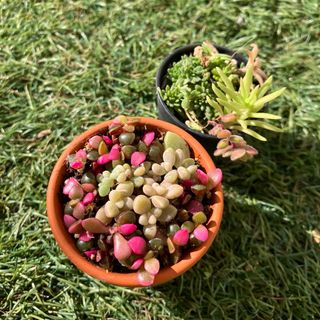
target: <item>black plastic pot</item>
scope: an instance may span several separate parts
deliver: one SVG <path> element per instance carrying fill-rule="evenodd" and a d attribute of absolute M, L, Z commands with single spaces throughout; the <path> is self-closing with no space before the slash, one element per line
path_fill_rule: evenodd
<path fill-rule="evenodd" d="M 166 121 L 176 125 L 180 127 L 189 133 L 197 139 L 206 149 L 211 156 L 214 151 L 219 140 L 211 135 L 202 133 L 198 131 L 191 129 L 183 122 L 171 111 L 163 100 L 159 92 L 158 93 L 158 88 L 162 89 L 166 86 L 167 82 L 167 70 L 171 67 L 173 63 L 179 61 L 183 55 L 188 55 L 192 54 L 196 46 L 200 45 L 200 43 L 194 43 L 175 49 L 172 53 L 167 56 L 161 64 L 157 72 L 156 79 L 156 101 L 158 110 L 159 118 Z M 221 53 L 227 54 L 233 57 L 238 63 L 238 67 L 240 67 L 241 63 L 246 64 L 248 60 L 241 55 L 227 48 L 219 46 L 214 44 L 215 48 Z"/>

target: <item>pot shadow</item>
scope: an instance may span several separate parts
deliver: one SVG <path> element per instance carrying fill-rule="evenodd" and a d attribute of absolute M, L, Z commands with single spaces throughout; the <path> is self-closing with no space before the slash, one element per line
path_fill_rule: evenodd
<path fill-rule="evenodd" d="M 315 206 L 314 197 L 319 197 L 319 193 L 320 157 L 320 144 L 318 140 L 310 137 L 302 138 L 293 134 L 283 134 L 279 136 L 269 134 L 267 144 L 260 143 L 257 147 L 261 154 L 255 160 L 245 163 L 218 162 L 224 173 L 225 211 L 220 232 L 207 254 L 188 272 L 167 284 L 155 287 L 154 290 L 160 291 L 172 316 L 180 317 L 183 313 L 184 319 L 245 318 L 250 314 L 262 318 L 272 318 L 274 310 L 278 305 L 287 303 L 287 296 L 302 296 L 305 288 L 298 286 L 300 279 L 288 274 L 288 268 L 297 269 L 306 264 L 306 259 L 317 259 L 312 256 L 315 250 L 319 252 L 319 248 L 315 248 L 307 231 L 319 225 L 319 217 L 314 212 L 320 213 L 320 205 Z M 293 307 L 303 310 L 314 299 L 311 295 L 309 302 L 303 299 L 296 302 Z"/>

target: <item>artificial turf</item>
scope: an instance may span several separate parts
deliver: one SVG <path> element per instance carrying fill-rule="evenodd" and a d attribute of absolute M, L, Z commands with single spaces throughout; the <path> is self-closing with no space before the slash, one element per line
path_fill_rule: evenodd
<path fill-rule="evenodd" d="M 320 229 L 320 19 L 318 0 L 199 1 L 31 1 L 5 0 L 0 2 L 0 269 L 0 318 L 9 319 L 320 319 L 320 249 L 313 232 Z M 112 286 L 93 279 L 77 270 L 59 249 L 51 233 L 46 216 L 45 197 L 49 176 L 55 162 L 65 146 L 78 134 L 92 125 L 120 114 L 156 116 L 154 78 L 159 63 L 172 50 L 180 45 L 207 39 L 240 51 L 253 41 L 259 44 L 265 72 L 274 74 L 275 87 L 287 86 L 286 94 L 268 107 L 282 116 L 283 135 L 268 135 L 268 143 L 259 143 L 260 156 L 251 162 L 238 164 L 217 160 L 224 173 L 225 211 L 221 230 L 208 254 L 192 269 L 172 282 L 155 288 L 131 289 Z"/>

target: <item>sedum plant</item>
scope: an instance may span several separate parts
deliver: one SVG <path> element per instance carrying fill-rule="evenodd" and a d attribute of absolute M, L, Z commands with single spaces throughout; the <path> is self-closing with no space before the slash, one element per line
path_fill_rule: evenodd
<path fill-rule="evenodd" d="M 214 154 L 218 156 L 229 157 L 233 160 L 248 160 L 259 152 L 253 147 L 248 145 L 244 138 L 245 134 L 251 136 L 261 141 L 266 141 L 266 138 L 256 131 L 256 128 L 280 132 L 281 129 L 269 123 L 268 120 L 280 120 L 280 116 L 269 113 L 263 112 L 266 104 L 274 100 L 284 92 L 285 88 L 280 89 L 271 93 L 272 75 L 268 79 L 261 69 L 261 63 L 258 57 L 258 45 L 252 44 L 252 50 L 248 50 L 248 64 L 239 69 L 235 60 L 230 56 L 219 53 L 213 45 L 206 41 L 200 46 L 195 48 L 193 56 L 185 56 L 168 70 L 169 79 L 172 83 L 161 91 L 162 96 L 170 108 L 180 116 L 190 128 L 216 136 L 220 140 Z M 196 66 L 193 70 L 192 66 Z"/>
<path fill-rule="evenodd" d="M 207 240 L 209 235 L 207 221 L 212 213 L 210 206 L 213 202 L 214 188 L 222 181 L 222 173 L 220 169 L 207 173 L 203 171 L 185 140 L 173 132 L 166 132 L 140 124 L 123 116 L 119 116 L 107 127 L 89 139 L 82 148 L 69 156 L 66 162 L 67 168 L 67 176 L 61 189 L 61 195 L 64 205 L 64 213 L 63 218 L 65 226 L 82 255 L 95 264 L 109 271 L 126 273 L 135 272 L 138 282 L 143 286 L 151 285 L 161 268 L 172 265 L 180 261 L 189 250 L 200 245 Z"/>

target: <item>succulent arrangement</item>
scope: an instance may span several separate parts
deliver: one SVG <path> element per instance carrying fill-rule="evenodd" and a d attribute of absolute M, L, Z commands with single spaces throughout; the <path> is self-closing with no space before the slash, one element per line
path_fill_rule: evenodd
<path fill-rule="evenodd" d="M 82 148 L 67 158 L 67 176 L 61 191 L 64 205 L 64 223 L 81 253 L 90 261 L 110 271 L 127 273 L 136 272 L 139 283 L 144 286 L 151 285 L 160 268 L 177 263 L 185 253 L 207 240 L 208 236 L 206 222 L 211 213 L 211 207 L 213 199 L 212 190 L 221 182 L 222 174 L 220 168 L 208 174 L 201 168 L 184 139 L 172 132 L 163 132 L 155 128 L 142 125 L 134 121 L 128 121 L 126 117 L 120 116 L 115 119 L 109 127 L 89 139 Z"/>
<path fill-rule="evenodd" d="M 258 57 L 258 45 L 252 44 L 252 50 L 247 50 L 248 60 L 247 65 L 238 67 L 237 62 L 233 57 L 219 52 L 210 42 L 204 42 L 201 46 L 197 46 L 194 50 L 193 55 L 183 55 L 180 61 L 176 62 L 169 68 L 167 77 L 168 83 L 164 89 L 159 89 L 162 98 L 170 109 L 191 128 L 215 136 L 220 140 L 214 154 L 218 156 L 229 157 L 233 160 L 247 160 L 258 154 L 257 150 L 245 142 L 244 135 L 248 135 L 265 142 L 266 138 L 252 128 L 260 128 L 277 132 L 282 130 L 271 124 L 266 120 L 280 120 L 280 116 L 264 112 L 265 105 L 284 93 L 285 87 L 271 93 L 272 75 L 268 79 L 261 69 L 261 63 Z"/>

